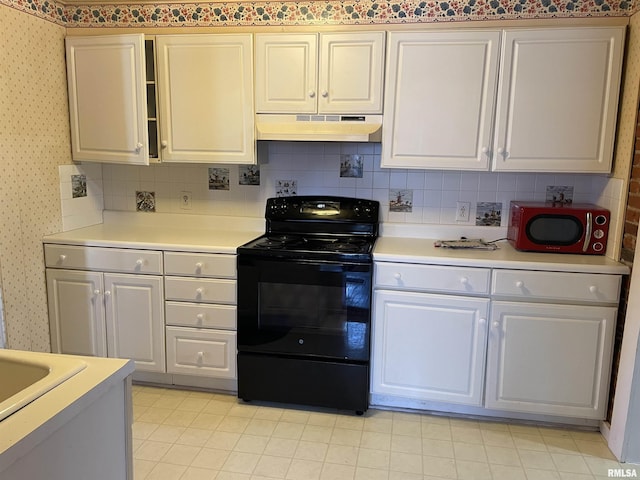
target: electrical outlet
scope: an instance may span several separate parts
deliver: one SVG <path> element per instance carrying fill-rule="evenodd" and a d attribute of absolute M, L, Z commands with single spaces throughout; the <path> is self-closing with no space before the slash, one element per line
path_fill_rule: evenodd
<path fill-rule="evenodd" d="M 456 211 L 455 220 L 458 222 L 468 222 L 470 218 L 470 202 L 462 202 L 458 201 L 456 205 Z"/>
<path fill-rule="evenodd" d="M 180 208 L 183 209 L 188 210 L 192 208 L 192 196 L 191 192 L 186 191 L 182 191 L 180 194 Z"/>

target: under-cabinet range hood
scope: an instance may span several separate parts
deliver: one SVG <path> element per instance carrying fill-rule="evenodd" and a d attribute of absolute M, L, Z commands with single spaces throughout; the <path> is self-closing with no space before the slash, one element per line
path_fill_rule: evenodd
<path fill-rule="evenodd" d="M 296 115 L 256 114 L 257 139 L 261 140 L 347 142 L 381 142 L 382 115 Z"/>

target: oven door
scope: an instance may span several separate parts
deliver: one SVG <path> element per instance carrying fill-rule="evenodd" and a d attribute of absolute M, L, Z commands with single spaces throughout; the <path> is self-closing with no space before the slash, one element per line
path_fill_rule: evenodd
<path fill-rule="evenodd" d="M 238 326 L 238 351 L 361 361 L 369 361 L 372 265 L 259 257 L 239 254 L 238 259 Z"/>

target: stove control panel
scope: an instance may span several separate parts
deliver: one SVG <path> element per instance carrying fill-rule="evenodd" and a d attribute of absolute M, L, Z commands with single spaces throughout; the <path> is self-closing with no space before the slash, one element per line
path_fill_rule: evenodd
<path fill-rule="evenodd" d="M 379 218 L 379 202 L 373 200 L 344 197 L 298 196 L 293 197 L 275 197 L 267 200 L 265 218 L 269 220 L 304 220 L 354 222 L 377 223 Z"/>

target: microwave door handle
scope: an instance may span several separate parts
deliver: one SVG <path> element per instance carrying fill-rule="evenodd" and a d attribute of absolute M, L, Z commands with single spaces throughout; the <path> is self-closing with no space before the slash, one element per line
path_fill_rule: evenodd
<path fill-rule="evenodd" d="M 587 211 L 586 216 L 586 229 L 585 238 L 582 251 L 586 252 L 590 244 L 592 231 L 592 213 Z"/>

